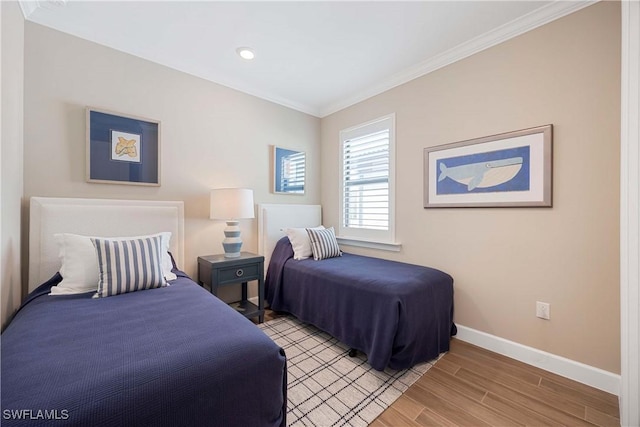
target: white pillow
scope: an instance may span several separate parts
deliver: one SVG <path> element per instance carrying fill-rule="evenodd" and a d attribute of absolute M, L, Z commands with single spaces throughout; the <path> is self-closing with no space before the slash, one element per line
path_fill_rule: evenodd
<path fill-rule="evenodd" d="M 67 233 L 53 234 L 60 248 L 59 255 L 61 262 L 60 273 L 63 279 L 58 285 L 51 288 L 51 295 L 73 294 L 97 291 L 99 276 L 99 269 L 96 251 L 90 236 L 85 236 Z M 174 280 L 177 276 L 171 272 L 172 268 L 171 258 L 168 253 L 171 236 L 171 232 L 164 232 L 149 236 L 114 237 L 110 240 L 127 240 L 158 236 L 162 237 L 162 271 L 166 280 Z"/>
<path fill-rule="evenodd" d="M 313 255 L 309 236 L 305 228 L 287 228 L 283 230 L 289 239 L 294 252 L 294 259 L 299 260 L 308 258 Z M 324 226 L 320 225 L 311 229 L 324 229 Z"/>

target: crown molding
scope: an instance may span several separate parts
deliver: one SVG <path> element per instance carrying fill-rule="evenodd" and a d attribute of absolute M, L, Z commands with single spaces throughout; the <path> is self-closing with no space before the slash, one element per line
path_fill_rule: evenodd
<path fill-rule="evenodd" d="M 482 51 L 518 36 L 529 31 L 599 2 L 598 0 L 565 1 L 557 0 L 551 3 L 484 34 L 457 46 L 434 57 L 393 75 L 381 82 L 355 95 L 321 109 L 320 116 L 322 118 L 412 80 L 425 75 Z"/>
<path fill-rule="evenodd" d="M 292 101 L 292 100 L 276 96 L 272 93 L 268 93 L 257 88 L 246 85 L 239 84 L 217 76 L 210 76 L 185 69 L 178 65 L 174 64 L 161 63 L 154 59 L 143 55 L 136 55 L 137 57 L 193 76 L 245 94 L 251 96 L 312 116 L 320 118 L 320 110 L 309 105 Z"/>
<path fill-rule="evenodd" d="M 216 80 L 213 82 L 229 88 L 279 105 L 317 118 L 322 118 L 320 109 L 308 104 L 296 102 L 292 100 L 276 96 L 272 93 L 267 93 L 253 87 L 243 86 L 228 82 L 222 80 Z"/>
<path fill-rule="evenodd" d="M 39 1 L 31 0 L 19 0 L 18 2 L 22 11 L 25 20 L 29 19 L 29 18 L 40 6 Z"/>
<path fill-rule="evenodd" d="M 68 0 L 17 0 L 23 13 L 25 20 L 28 20 L 35 11 L 40 8 L 53 9 L 63 7 L 65 6 Z"/>
<path fill-rule="evenodd" d="M 585 0 L 571 1 L 557 0 L 517 19 L 418 64 L 393 75 L 353 95 L 326 106 L 318 106 L 297 102 L 270 94 L 257 88 L 251 88 L 232 82 L 216 80 L 190 72 L 186 73 L 200 77 L 265 100 L 317 117 L 322 118 L 398 86 L 425 75 L 496 45 L 560 18 L 596 3 L 601 0 Z M 50 8 L 64 6 L 68 0 L 18 0 L 19 5 L 26 20 L 39 8 Z"/>

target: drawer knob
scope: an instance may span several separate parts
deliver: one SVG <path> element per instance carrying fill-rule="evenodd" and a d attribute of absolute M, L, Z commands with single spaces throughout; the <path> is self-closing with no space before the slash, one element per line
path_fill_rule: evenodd
<path fill-rule="evenodd" d="M 245 274 L 244 273 L 243 269 L 239 269 L 235 271 L 237 272 L 235 273 L 237 277 L 241 277 Z"/>

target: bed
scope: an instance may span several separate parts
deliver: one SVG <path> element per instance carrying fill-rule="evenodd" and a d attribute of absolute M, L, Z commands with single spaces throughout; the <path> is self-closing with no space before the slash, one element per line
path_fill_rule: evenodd
<path fill-rule="evenodd" d="M 29 295 L 1 336 L 2 425 L 49 425 L 53 422 L 65 425 L 90 426 L 173 426 L 286 425 L 286 359 L 283 350 L 249 320 L 199 286 L 178 268 L 183 258 L 183 202 L 121 201 L 109 200 L 32 198 L 30 214 L 30 264 Z M 167 286 L 95 298 L 96 291 L 59 295 L 48 295 L 63 279 L 59 273 L 58 244 L 52 241 L 53 234 L 62 232 L 106 237 L 143 235 L 160 231 L 172 233 L 170 251 L 173 258 L 171 269 L 175 277 Z"/>
<path fill-rule="evenodd" d="M 377 370 L 388 368 L 398 370 L 431 360 L 449 349 L 450 337 L 457 331 L 453 320 L 453 278 L 446 273 L 432 268 L 345 253 L 339 256 L 318 261 L 311 258 L 294 260 L 294 251 L 288 237 L 283 237 L 291 221 L 295 221 L 294 227 L 314 227 L 320 224 L 320 206 L 298 209 L 298 205 L 261 205 L 259 209 L 260 249 L 269 251 L 269 264 L 265 285 L 266 299 L 272 310 L 286 312 L 329 333 L 350 347 L 366 354 L 370 365 Z"/>

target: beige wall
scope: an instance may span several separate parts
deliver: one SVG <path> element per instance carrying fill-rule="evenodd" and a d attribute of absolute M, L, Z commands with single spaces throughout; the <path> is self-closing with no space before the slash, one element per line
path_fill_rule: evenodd
<path fill-rule="evenodd" d="M 352 251 L 437 267 L 452 274 L 455 280 L 455 321 L 459 324 L 609 371 L 620 373 L 619 249 L 620 59 L 620 4 L 604 1 L 322 119 L 322 200 L 325 225 L 338 225 L 338 131 L 389 113 L 396 112 L 397 173 L 397 240 L 403 244 L 399 254 L 348 248 Z M 516 208 L 422 209 L 423 148 L 530 127 L 554 124 L 553 208 Z M 551 321 L 535 318 L 535 301 L 551 303 Z"/>
<path fill-rule="evenodd" d="M 20 304 L 21 298 L 21 276 L 20 261 L 21 239 L 21 200 L 23 189 L 23 49 L 24 19 L 18 3 L 14 1 L 4 1 L 0 3 L 1 17 L 1 95 L 2 100 L 1 119 L 1 182 L 0 197 L 1 201 L 0 212 L 0 239 L 1 321 L 3 330 L 10 317 Z"/>
<path fill-rule="evenodd" d="M 245 187 L 254 189 L 255 203 L 319 203 L 319 119 L 85 40 L 80 39 L 27 21 L 25 31 L 25 168 L 24 192 L 25 200 L 32 196 L 90 197 L 103 198 L 181 200 L 185 201 L 185 271 L 196 279 L 197 256 L 222 252 L 224 222 L 209 221 L 209 189 L 219 187 Z M 154 187 L 86 183 L 85 178 L 85 105 L 160 120 L 162 144 L 162 186 Z M 270 194 L 270 144 L 306 151 L 308 164 L 307 192 L 303 197 Z M 257 252 L 257 221 L 244 219 L 241 223 L 244 242 L 243 250 Z"/>

